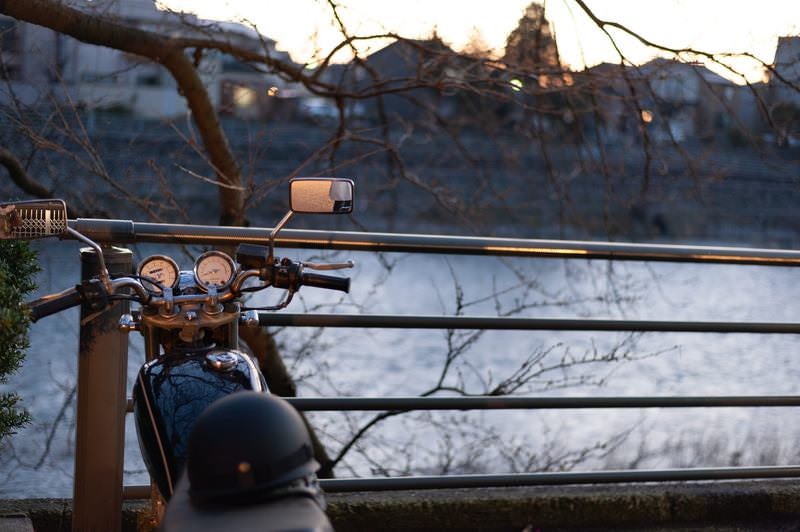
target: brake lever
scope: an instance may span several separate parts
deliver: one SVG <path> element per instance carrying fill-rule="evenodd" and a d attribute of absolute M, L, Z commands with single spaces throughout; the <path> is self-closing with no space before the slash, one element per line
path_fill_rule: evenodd
<path fill-rule="evenodd" d="M 343 263 L 331 263 L 327 264 L 325 263 L 303 262 L 302 264 L 304 268 L 321 271 L 330 270 L 337 270 L 342 269 L 353 268 L 355 265 L 354 261 L 350 260 Z"/>

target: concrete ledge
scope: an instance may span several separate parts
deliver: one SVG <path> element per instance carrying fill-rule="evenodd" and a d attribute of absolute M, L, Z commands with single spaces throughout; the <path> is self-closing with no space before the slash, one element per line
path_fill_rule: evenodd
<path fill-rule="evenodd" d="M 329 495 L 330 516 L 338 530 L 506 530 L 584 530 L 588 529 L 693 530 L 706 528 L 716 530 L 796 530 L 800 528 L 800 483 L 793 480 L 708 482 L 509 488 L 383 492 Z"/>
<path fill-rule="evenodd" d="M 800 530 L 800 482 L 792 480 L 700 482 L 580 486 L 367 492 L 328 495 L 329 506 L 328 513 L 337 531 L 482 530 L 500 531 L 573 530 L 787 530 Z M 59 499 L 0 500 L 0 513 L 24 512 L 29 515 L 36 530 L 41 532 L 70 530 L 71 501 Z M 123 530 L 136 530 L 138 520 L 147 507 L 147 501 L 128 501 L 124 507 Z"/>
<path fill-rule="evenodd" d="M 17 513 L 25 513 L 30 519 L 36 532 L 70 532 L 72 519 L 72 499 L 2 499 L 0 503 L 0 514 Z M 123 508 L 122 529 L 133 532 L 137 531 L 139 516 L 144 516 L 149 507 L 149 501 L 126 501 Z"/>

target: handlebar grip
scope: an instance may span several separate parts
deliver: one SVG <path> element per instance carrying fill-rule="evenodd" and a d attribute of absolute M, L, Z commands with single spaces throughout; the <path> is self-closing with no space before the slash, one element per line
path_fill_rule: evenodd
<path fill-rule="evenodd" d="M 80 305 L 84 301 L 84 297 L 76 288 L 72 288 L 55 295 L 35 300 L 26 305 L 30 310 L 30 318 L 33 323 L 42 318 L 72 307 Z"/>
<path fill-rule="evenodd" d="M 301 278 L 301 284 L 303 285 L 342 291 L 346 293 L 349 292 L 350 284 L 350 278 L 346 277 L 331 276 L 313 273 L 302 273 Z"/>

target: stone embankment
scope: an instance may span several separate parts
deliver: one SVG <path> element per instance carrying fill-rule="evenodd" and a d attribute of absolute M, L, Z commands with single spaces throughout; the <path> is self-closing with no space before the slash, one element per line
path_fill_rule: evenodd
<path fill-rule="evenodd" d="M 275 186 L 301 167 L 301 174 L 355 177 L 358 197 L 355 226 L 339 216 L 335 221 L 311 217 L 293 221 L 294 226 L 412 232 L 476 232 L 511 237 L 734 244 L 762 247 L 800 247 L 800 175 L 797 171 L 799 155 L 791 151 L 734 149 L 729 146 L 686 145 L 679 149 L 656 144 L 647 155 L 641 145 L 550 145 L 543 156 L 542 147 L 509 134 L 488 137 L 475 132 L 462 132 L 457 146 L 450 137 L 401 132 L 395 138 L 405 173 L 373 144 L 344 144 L 334 157 L 313 155 L 330 140 L 333 130 L 308 124 L 227 122 L 225 126 L 245 180 L 249 219 L 252 225 L 272 226 L 287 206 L 285 187 Z M 43 139 L 66 148 L 65 153 L 36 146 L 11 122 L 0 120 L 0 141 L 27 162 L 29 173 L 49 185 L 112 216 L 208 224 L 217 222 L 217 192 L 207 162 L 189 142 L 197 136 L 185 123 L 169 124 L 110 114 L 84 121 L 91 142 L 87 145 L 44 123 L 36 130 Z M 0 181 L 0 196 L 20 196 L 10 181 Z M 140 201 L 125 200 L 125 190 L 134 194 Z M 365 129 L 361 136 L 379 135 L 374 129 Z"/>
<path fill-rule="evenodd" d="M 540 487 L 347 493 L 328 495 L 328 513 L 337 532 L 452 530 L 485 530 L 489 531 L 624 530 L 669 531 L 707 530 L 724 531 L 760 530 L 796 530 L 800 524 L 800 487 L 795 480 L 766 480 L 762 481 L 742 481 Z M 0 513 L 27 513 L 37 532 L 65 531 L 71 528 L 70 500 L 0 500 Z M 145 530 L 142 517 L 147 509 L 148 501 L 130 501 L 124 505 L 123 531 Z"/>

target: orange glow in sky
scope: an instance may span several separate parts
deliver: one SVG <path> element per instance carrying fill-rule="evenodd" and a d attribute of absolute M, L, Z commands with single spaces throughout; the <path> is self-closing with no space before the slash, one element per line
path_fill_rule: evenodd
<path fill-rule="evenodd" d="M 650 0 L 586 0 L 587 5 L 601 18 L 622 23 L 652 41 L 674 47 L 689 47 L 715 53 L 748 51 L 770 64 L 773 60 L 778 36 L 800 34 L 800 0 Z M 501 56 L 506 36 L 517 24 L 530 0 L 336 0 L 341 6 L 340 15 L 351 33 L 365 35 L 391 31 L 412 38 L 428 37 L 435 27 L 439 35 L 455 49 L 461 49 L 477 30 L 488 47 Z M 328 3 L 322 0 L 158 0 L 161 5 L 177 10 L 193 12 L 204 18 L 226 20 L 246 20 L 254 25 L 265 35 L 276 40 L 279 49 L 288 51 L 295 61 L 313 63 L 315 56 L 324 55 L 342 40 Z M 547 17 L 555 31 L 562 60 L 576 70 L 605 61 L 619 63 L 619 57 L 610 43 L 573 0 L 547 0 L 545 4 Z M 617 31 L 611 30 L 624 54 L 637 65 L 659 54 Z M 763 70 L 750 59 L 724 59 L 754 82 L 762 79 Z M 744 81 L 720 66 L 708 65 L 713 70 L 739 83 Z M 373 42 L 359 47 L 366 53 L 383 47 L 386 42 Z M 346 53 L 336 58 L 342 63 L 350 58 Z"/>

